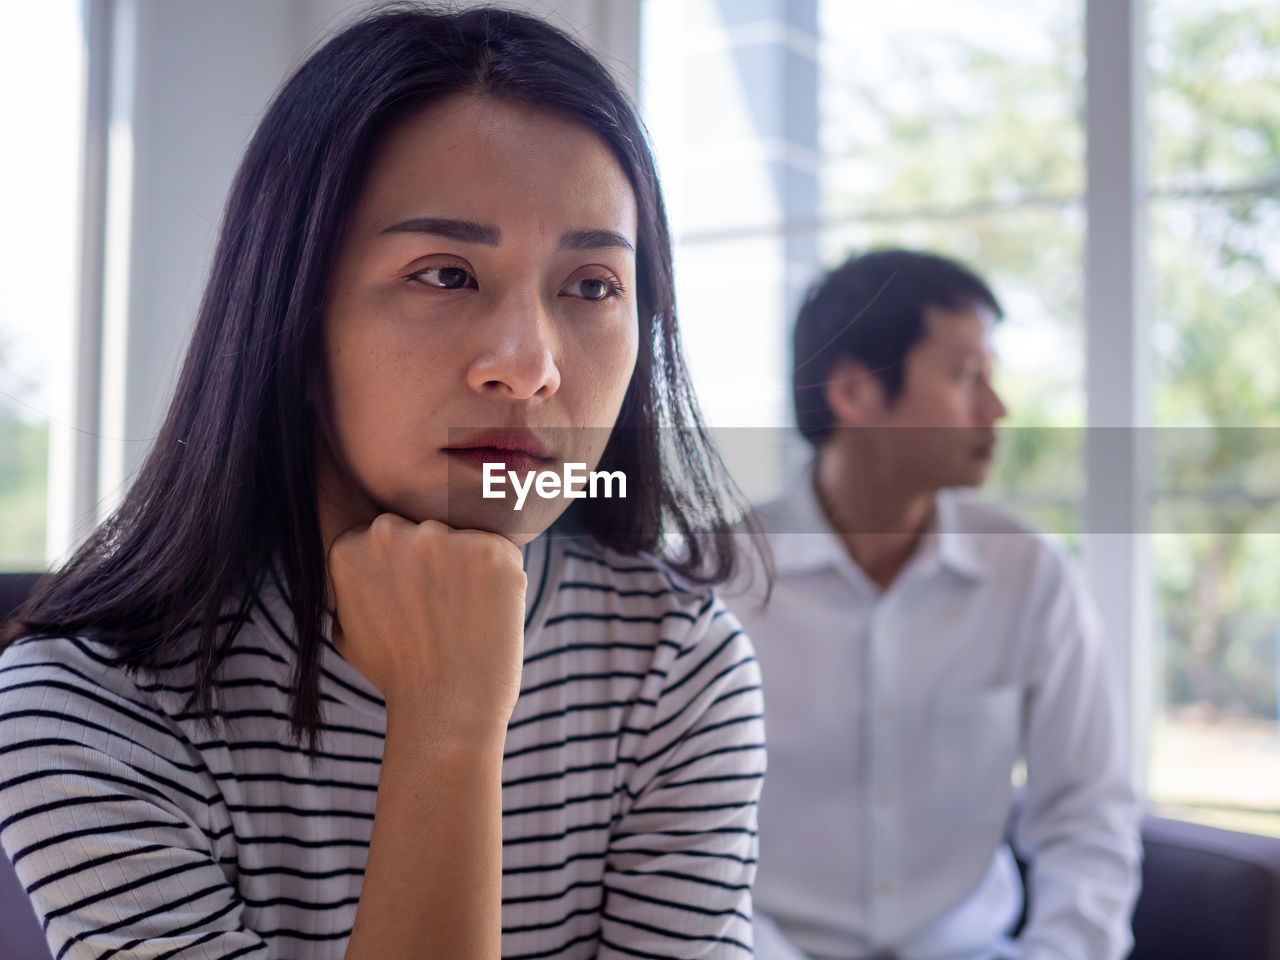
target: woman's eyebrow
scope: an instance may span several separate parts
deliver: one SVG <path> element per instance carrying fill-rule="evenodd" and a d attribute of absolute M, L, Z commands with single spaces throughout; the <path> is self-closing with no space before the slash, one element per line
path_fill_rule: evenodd
<path fill-rule="evenodd" d="M 614 231 L 604 230 L 580 230 L 566 233 L 560 239 L 558 249 L 579 251 L 597 249 L 607 247 L 615 247 L 623 249 L 629 252 L 634 252 L 634 247 L 630 240 L 623 235 Z"/>
<path fill-rule="evenodd" d="M 382 230 L 382 234 L 404 232 L 429 234 L 460 242 L 498 246 L 500 241 L 500 233 L 497 228 L 467 220 L 448 218 L 414 218 L 390 226 Z"/>
<path fill-rule="evenodd" d="M 434 235 L 461 242 L 496 246 L 500 245 L 500 231 L 495 227 L 467 220 L 451 218 L 433 218 L 427 217 L 406 220 L 382 229 L 383 234 L 404 232 Z M 599 229 L 589 229 L 567 232 L 560 239 L 557 249 L 578 251 L 612 247 L 634 252 L 634 246 L 628 238 L 615 231 Z"/>

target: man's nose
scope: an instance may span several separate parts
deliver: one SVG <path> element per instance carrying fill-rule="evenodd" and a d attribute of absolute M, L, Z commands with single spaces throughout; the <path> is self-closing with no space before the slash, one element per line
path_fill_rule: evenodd
<path fill-rule="evenodd" d="M 990 381 L 984 378 L 979 399 L 979 417 L 981 422 L 993 424 L 1007 416 L 1009 411 Z"/>

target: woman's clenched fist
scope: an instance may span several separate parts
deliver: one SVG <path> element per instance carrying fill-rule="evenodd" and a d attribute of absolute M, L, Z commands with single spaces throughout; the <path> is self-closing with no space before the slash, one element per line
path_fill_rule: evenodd
<path fill-rule="evenodd" d="M 388 720 L 409 721 L 433 737 L 503 735 L 519 692 L 523 655 L 523 625 L 526 581 L 520 549 L 498 534 L 472 530 L 455 530 L 434 520 L 416 523 L 392 514 L 381 514 L 369 524 L 343 532 L 331 544 L 328 561 L 336 618 L 334 638 L 338 651 L 380 691 L 387 703 Z"/>

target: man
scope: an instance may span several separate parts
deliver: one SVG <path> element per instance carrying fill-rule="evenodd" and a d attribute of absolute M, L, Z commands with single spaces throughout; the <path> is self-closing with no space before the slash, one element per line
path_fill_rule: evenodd
<path fill-rule="evenodd" d="M 1130 947 L 1129 920 L 1138 885 L 1137 811 L 1128 777 L 1125 742 L 1104 648 L 1092 610 L 1063 551 L 989 506 L 960 498 L 948 488 L 979 486 L 987 476 L 1004 407 L 992 385 L 991 332 L 1002 311 L 986 283 L 959 264 L 926 254 L 891 249 L 854 258 L 824 278 L 808 297 L 795 328 L 794 396 L 798 425 L 816 453 L 803 479 L 754 515 L 771 544 L 776 580 L 766 604 L 759 576 L 753 594 L 730 599 L 756 644 L 764 678 L 770 769 L 760 811 L 757 956 L 917 960 L 1120 960 Z M 1013 770 L 1025 760 L 1026 790 L 1013 838 L 1028 862 L 1026 923 L 1012 939 L 1024 906 L 1022 882 L 1006 837 L 1014 808 Z"/>

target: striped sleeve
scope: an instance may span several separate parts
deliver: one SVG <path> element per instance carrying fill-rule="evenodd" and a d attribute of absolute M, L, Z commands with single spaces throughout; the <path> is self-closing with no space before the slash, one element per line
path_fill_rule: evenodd
<path fill-rule="evenodd" d="M 667 618 L 663 642 L 659 644 L 649 686 L 638 702 L 646 704 L 643 722 L 627 724 L 644 732 L 629 737 L 630 767 L 623 794 L 629 799 L 611 838 L 606 874 L 599 957 L 743 958 L 752 956 L 750 892 L 757 860 L 757 806 L 765 769 L 763 711 L 760 676 L 751 644 L 731 614 L 712 596 L 691 609 L 692 627 L 677 617 Z M 674 642 L 665 638 L 681 632 L 685 635 Z"/>
<path fill-rule="evenodd" d="M 209 812 L 217 797 L 217 786 L 195 750 L 119 669 L 104 669 L 102 656 L 83 640 L 27 640 L 9 647 L 0 658 L 0 842 L 31 899 L 55 960 L 133 960 L 266 958 L 266 944 L 240 923 L 243 906 L 218 863 Z"/>

